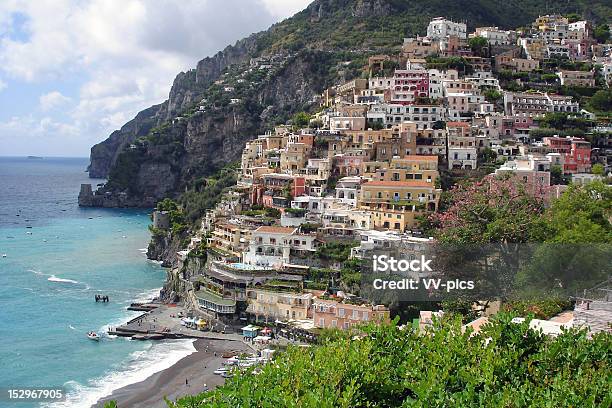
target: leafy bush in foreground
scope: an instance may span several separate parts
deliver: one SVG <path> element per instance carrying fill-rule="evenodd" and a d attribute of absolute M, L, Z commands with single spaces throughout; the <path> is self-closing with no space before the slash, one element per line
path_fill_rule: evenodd
<path fill-rule="evenodd" d="M 352 341 L 349 333 L 341 333 L 329 342 L 309 348 L 291 347 L 272 363 L 265 366 L 260 374 L 237 376 L 216 390 L 167 403 L 173 408 L 220 407 L 471 407 L 607 407 L 612 405 L 610 386 L 612 338 L 611 334 L 597 334 L 588 340 L 585 331 L 570 330 L 555 338 L 549 338 L 529 328 L 527 322 L 520 324 L 511 323 L 511 315 L 501 314 L 477 335 L 462 333 L 459 321 L 448 321 L 436 324 L 436 328 L 428 335 L 419 334 L 411 329 L 401 330 L 395 325 L 365 327 L 366 337 Z"/>

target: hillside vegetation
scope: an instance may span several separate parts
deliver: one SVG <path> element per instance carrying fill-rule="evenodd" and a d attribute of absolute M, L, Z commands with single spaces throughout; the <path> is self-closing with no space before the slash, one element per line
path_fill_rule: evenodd
<path fill-rule="evenodd" d="M 311 348 L 291 347 L 256 375 L 239 375 L 214 391 L 184 398 L 168 405 L 173 408 L 234 407 L 458 407 L 609 407 L 612 403 L 609 382 L 611 363 L 612 335 L 601 333 L 588 340 L 585 332 L 572 330 L 552 339 L 528 328 L 528 322 L 517 324 L 511 322 L 511 316 L 502 314 L 492 323 L 486 325 L 478 335 L 470 336 L 469 332 L 463 333 L 458 321 L 438 322 L 429 335 L 420 334 L 411 328 L 403 330 L 394 325 L 365 328 L 365 335 L 358 340 L 350 340 L 354 333 L 335 333 L 336 338 Z"/>

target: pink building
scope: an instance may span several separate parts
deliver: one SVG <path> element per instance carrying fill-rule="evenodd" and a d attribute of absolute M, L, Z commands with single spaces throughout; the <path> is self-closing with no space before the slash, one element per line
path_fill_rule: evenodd
<path fill-rule="evenodd" d="M 549 149 L 552 153 L 558 153 L 562 156 L 561 160 L 563 164 L 563 171 L 565 174 L 584 173 L 590 172 L 591 168 L 591 147 L 589 142 L 581 138 L 573 137 L 565 137 L 565 138 L 554 136 L 556 137 L 547 137 L 543 138 L 543 142 Z"/>
<path fill-rule="evenodd" d="M 502 121 L 501 137 L 519 137 L 523 136 L 528 137 L 530 129 L 535 126 L 534 123 L 533 118 L 528 115 L 524 114 L 519 114 L 511 116 L 505 116 Z"/>
<path fill-rule="evenodd" d="M 315 327 L 322 328 L 334 328 L 345 329 L 372 321 L 389 323 L 390 319 L 390 313 L 388 308 L 382 305 L 357 305 L 340 302 L 336 300 L 328 300 L 315 298 L 313 301 L 313 319 Z"/>
<path fill-rule="evenodd" d="M 393 103 L 404 104 L 409 104 L 414 102 L 417 97 L 429 97 L 429 73 L 423 69 L 407 69 L 403 70 L 395 70 L 395 74 L 393 78 L 393 85 L 391 98 Z"/>

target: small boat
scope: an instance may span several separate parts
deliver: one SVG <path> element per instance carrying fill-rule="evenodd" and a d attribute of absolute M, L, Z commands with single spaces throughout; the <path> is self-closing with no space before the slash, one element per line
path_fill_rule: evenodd
<path fill-rule="evenodd" d="M 7 254 L 2 254 L 2 258 L 6 258 L 7 256 Z"/>
<path fill-rule="evenodd" d="M 91 340 L 98 341 L 100 340 L 100 336 L 95 332 L 91 331 L 87 333 L 87 337 Z"/>

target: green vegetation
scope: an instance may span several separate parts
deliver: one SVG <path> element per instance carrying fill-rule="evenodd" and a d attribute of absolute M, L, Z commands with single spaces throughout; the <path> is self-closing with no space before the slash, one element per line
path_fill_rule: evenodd
<path fill-rule="evenodd" d="M 192 223 L 199 219 L 205 214 L 206 210 L 213 208 L 221 200 L 223 193 L 236 184 L 237 178 L 234 166 L 229 166 L 223 168 L 209 178 L 207 178 L 200 189 L 193 189 L 182 194 L 179 199 L 179 202 L 184 209 L 188 221 Z"/>
<path fill-rule="evenodd" d="M 556 112 L 552 113 L 547 113 L 544 118 L 540 119 L 540 125 L 545 128 L 560 130 L 570 130 L 578 133 L 579 134 L 584 132 L 592 126 L 592 122 L 586 119 L 570 117 L 567 113 Z"/>
<path fill-rule="evenodd" d="M 592 166 L 591 172 L 596 175 L 605 176 L 605 168 L 602 164 L 598 163 L 597 163 Z"/>
<path fill-rule="evenodd" d="M 169 214 L 171 228 L 172 234 L 176 236 L 180 235 L 188 229 L 183 209 L 179 206 L 180 205 L 171 199 L 167 198 L 158 203 L 156 207 L 158 211 L 167 211 Z"/>
<path fill-rule="evenodd" d="M 307 233 L 316 232 L 321 226 L 320 224 L 310 223 L 305 223 L 301 225 L 300 228 L 303 233 Z"/>
<path fill-rule="evenodd" d="M 463 333 L 458 319 L 437 322 L 429 335 L 423 335 L 411 328 L 401 330 L 395 325 L 369 326 L 362 329 L 365 334 L 354 341 L 355 332 L 327 332 L 321 345 L 305 348 L 291 346 L 272 363 L 264 366 L 258 375 L 244 374 L 236 376 L 214 391 L 169 402 L 170 408 L 237 407 L 459 407 L 477 406 L 500 407 L 547 407 L 560 406 L 589 407 L 610 406 L 612 399 L 609 389 L 609 376 L 611 364 L 612 335 L 602 332 L 588 339 L 585 331 L 570 330 L 553 339 L 529 328 L 528 321 L 518 324 L 511 322 L 512 315 L 502 314 L 497 316 L 477 334 Z"/>
<path fill-rule="evenodd" d="M 426 58 L 427 68 L 432 69 L 437 69 L 441 70 L 454 69 L 465 75 L 473 74 L 473 69 L 472 65 L 468 63 L 466 59 L 462 57 L 440 57 L 430 56 Z"/>
<path fill-rule="evenodd" d="M 612 243 L 612 225 L 610 221 L 612 214 L 612 188 L 600 181 L 595 181 L 584 186 L 570 185 L 567 191 L 558 199 L 553 201 L 551 206 L 543 216 L 550 232 L 544 242 L 570 244 L 593 243 Z"/>
<path fill-rule="evenodd" d="M 479 37 L 473 37 L 468 40 L 468 44 L 470 48 L 477 56 L 486 57 L 488 56 L 488 41 L 486 38 L 477 36 Z"/>
<path fill-rule="evenodd" d="M 351 252 L 351 248 L 356 246 L 359 244 L 356 242 L 328 242 L 318 247 L 315 256 L 321 259 L 328 260 L 335 262 L 344 262 L 348 261 Z"/>
<path fill-rule="evenodd" d="M 504 304 L 503 307 L 505 311 L 514 313 L 519 316 L 527 316 L 531 315 L 535 318 L 545 320 L 547 320 L 551 318 L 565 310 L 569 310 L 573 309 L 573 304 L 569 299 L 565 298 L 552 297 L 550 298 L 542 299 L 540 298 L 511 301 Z"/>
<path fill-rule="evenodd" d="M 310 122 L 311 116 L 305 112 L 298 112 L 292 117 L 292 121 L 293 125 L 299 129 L 299 128 L 303 128 L 308 126 L 309 122 Z"/>
<path fill-rule="evenodd" d="M 588 104 L 590 108 L 596 111 L 605 112 L 612 112 L 612 89 L 601 89 L 594 94 L 590 99 Z"/>
<path fill-rule="evenodd" d="M 593 31 L 593 36 L 598 42 L 602 43 L 606 43 L 610 38 L 610 29 L 608 25 L 609 24 L 600 24 L 595 27 Z"/>
<path fill-rule="evenodd" d="M 285 211 L 286 213 L 294 215 L 297 217 L 303 217 L 306 213 L 306 209 L 298 208 L 289 208 L 285 209 Z"/>
<path fill-rule="evenodd" d="M 484 91 L 484 95 L 487 101 L 492 102 L 490 103 L 495 103 L 500 100 L 501 100 L 503 96 L 502 93 L 495 89 L 488 89 Z"/>
<path fill-rule="evenodd" d="M 612 20 L 612 8 L 606 0 L 589 1 L 583 0 L 550 3 L 542 0 L 510 0 L 503 2 L 488 0 L 482 0 L 447 2 L 432 0 L 417 2 L 402 0 L 385 0 L 378 2 L 379 8 L 375 14 L 368 6 L 371 2 L 366 2 L 362 14 L 355 11 L 363 3 L 352 0 L 321 0 L 305 10 L 286 20 L 275 25 L 269 30 L 259 35 L 257 42 L 259 52 L 284 49 L 294 51 L 306 48 L 335 50 L 342 49 L 376 49 L 379 53 L 394 47 L 399 48 L 398 39 L 419 34 L 423 36 L 430 18 L 440 16 L 469 22 L 469 28 L 494 25 L 506 29 L 513 29 L 519 26 L 527 26 L 540 15 L 557 13 L 566 14 L 575 13 L 581 15 L 588 13 L 589 17 L 597 17 L 599 23 L 605 23 Z M 321 6 L 322 18 L 318 18 L 319 4 Z"/>
<path fill-rule="evenodd" d="M 457 186 L 449 191 L 443 212 L 432 214 L 422 225 L 427 234 L 436 237 L 440 243 L 433 248 L 438 255 L 437 269 L 450 278 L 468 277 L 476 282 L 479 292 L 473 291 L 458 298 L 468 304 L 477 303 L 483 305 L 492 300 L 520 300 L 528 303 L 530 299 L 545 299 L 552 296 L 566 299 L 580 289 L 590 288 L 607 278 L 612 252 L 609 247 L 612 242 L 612 189 L 601 182 L 594 182 L 583 186 L 570 184 L 567 191 L 547 205 L 544 196 L 534 195 L 524 189 L 521 184 L 509 178 L 499 178 Z"/>

